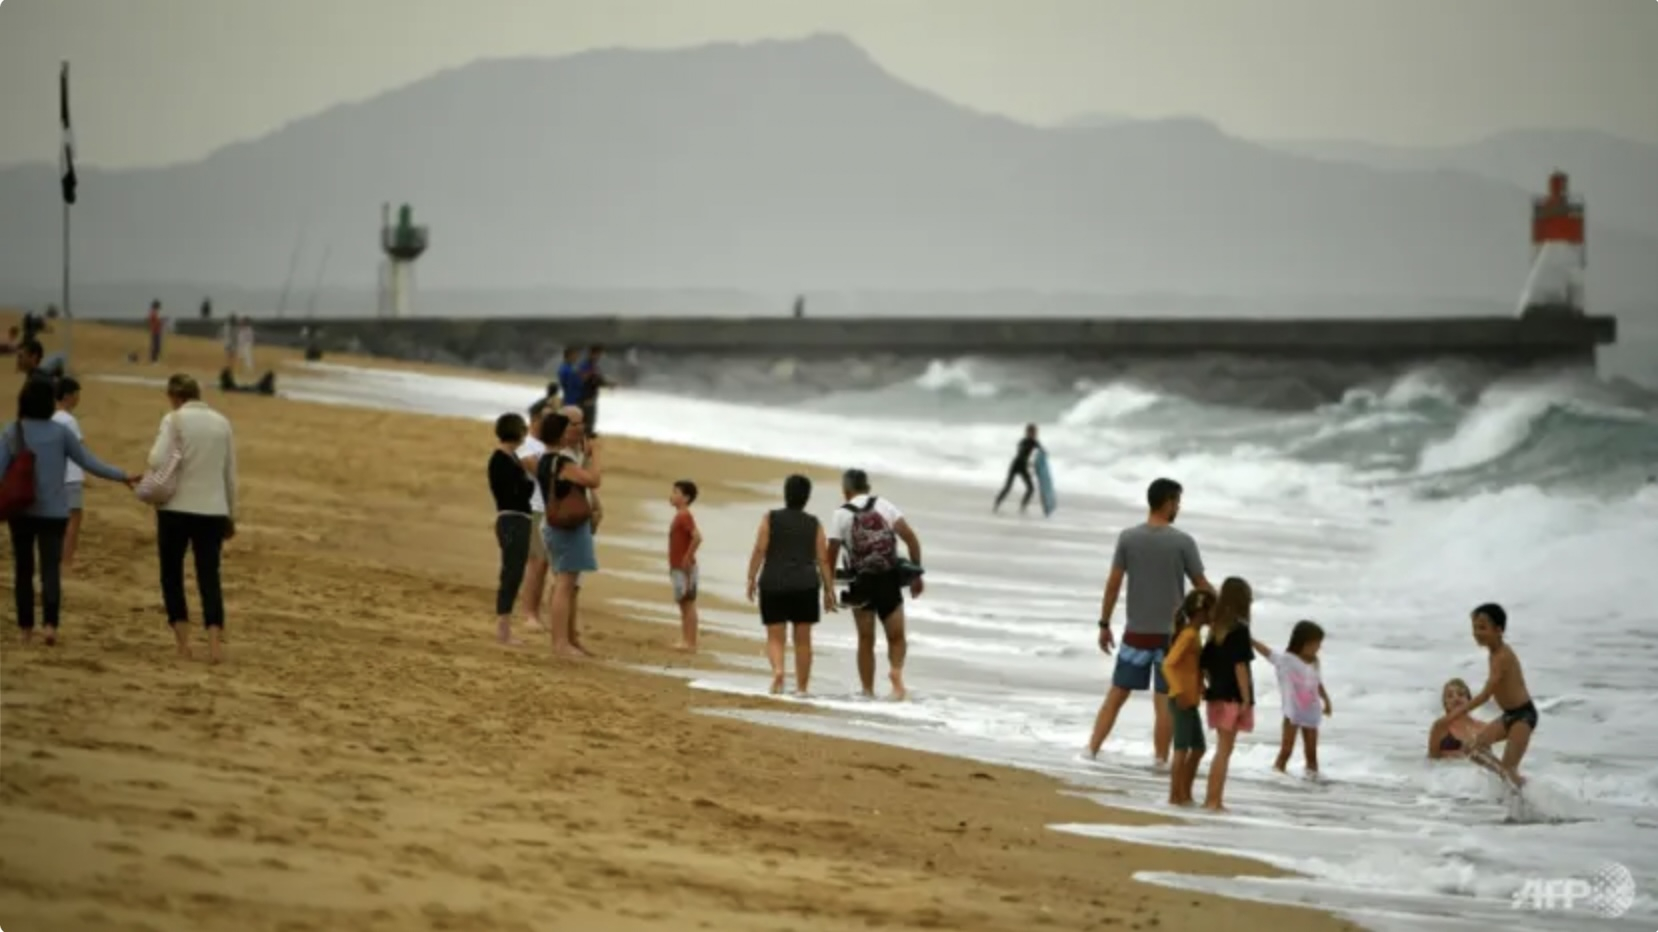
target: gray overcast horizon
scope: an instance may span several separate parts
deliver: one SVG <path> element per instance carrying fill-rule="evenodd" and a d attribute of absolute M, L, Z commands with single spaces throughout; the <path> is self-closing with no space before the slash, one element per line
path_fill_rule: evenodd
<path fill-rule="evenodd" d="M 475 59 L 557 55 L 604 47 L 668 47 L 836 32 L 852 38 L 897 76 L 968 106 L 1040 125 L 1092 112 L 1140 118 L 1200 116 L 1239 136 L 1261 140 L 1338 138 L 1411 146 L 1451 145 L 1516 128 L 1594 128 L 1658 146 L 1658 0 L 828 0 L 282 0 L 0 0 L 0 165 L 56 159 L 58 62 L 71 60 L 77 150 L 82 164 L 124 168 L 191 160 L 341 103 L 363 99 Z"/>

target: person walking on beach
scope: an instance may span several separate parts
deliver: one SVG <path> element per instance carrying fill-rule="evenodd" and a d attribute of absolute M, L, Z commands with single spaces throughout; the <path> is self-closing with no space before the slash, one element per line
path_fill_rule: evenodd
<path fill-rule="evenodd" d="M 581 644 L 578 623 L 580 576 L 598 570 L 594 540 L 595 515 L 588 493 L 601 485 L 602 473 L 598 448 L 587 443 L 579 426 L 574 424 L 561 412 L 544 417 L 540 439 L 551 449 L 537 461 L 537 477 L 547 504 L 546 542 L 554 580 L 549 611 L 553 653 L 573 660 L 592 656 Z"/>
<path fill-rule="evenodd" d="M 512 613 L 530 556 L 531 538 L 536 531 L 534 514 L 531 509 L 531 498 L 537 483 L 523 468 L 518 452 L 525 439 L 528 427 L 523 417 L 511 412 L 498 418 L 495 427 L 497 449 L 491 453 L 487 466 L 487 477 L 497 511 L 495 530 L 501 557 L 496 605 L 498 643 L 517 646 L 521 643 L 514 639 L 511 628 Z"/>
<path fill-rule="evenodd" d="M 696 557 L 703 540 L 691 509 L 698 496 L 698 489 L 694 481 L 682 479 L 675 482 L 670 490 L 669 503 L 675 508 L 675 515 L 670 524 L 668 550 L 669 572 L 673 595 L 681 620 L 681 639 L 674 649 L 694 654 L 697 650 L 699 620 L 696 605 L 698 585 L 698 569 Z"/>
<path fill-rule="evenodd" d="M 771 510 L 760 522 L 748 569 L 746 598 L 753 603 L 758 595 L 761 618 L 767 637 L 767 655 L 772 674 L 771 694 L 783 693 L 787 642 L 792 629 L 795 659 L 796 695 L 807 695 L 813 661 L 812 628 L 821 619 L 820 610 L 836 612 L 833 565 L 824 528 L 815 516 L 805 511 L 813 487 L 809 477 L 795 474 L 784 481 L 784 508 Z"/>
<path fill-rule="evenodd" d="M 848 469 L 841 480 L 846 503 L 834 513 L 833 533 L 827 545 L 832 566 L 845 553 L 847 567 L 852 574 L 848 603 L 853 609 L 858 641 L 857 661 L 863 696 L 874 697 L 875 625 L 878 619 L 886 635 L 893 700 L 903 700 L 907 694 L 902 674 L 907 652 L 903 591 L 906 577 L 896 552 L 896 540 L 903 540 L 912 566 L 921 566 L 922 547 L 918 537 L 896 505 L 871 494 L 869 478 L 862 469 Z M 912 598 L 918 598 L 924 589 L 921 577 L 916 574 L 907 585 Z"/>
<path fill-rule="evenodd" d="M 184 560 L 187 552 L 193 553 L 196 578 L 212 663 L 223 660 L 222 641 L 226 621 L 221 580 L 222 546 L 236 534 L 237 472 L 233 432 L 229 420 L 201 400 L 200 386 L 192 376 L 175 373 L 167 383 L 167 398 L 173 410 L 162 418 L 148 461 L 152 478 L 173 469 L 173 488 L 155 497 L 161 586 L 168 623 L 175 635 L 179 656 L 189 658 L 189 614 L 184 582 Z"/>
<path fill-rule="evenodd" d="M 153 300 L 148 311 L 146 320 L 149 337 L 149 364 L 156 365 L 160 360 L 165 327 L 165 322 L 161 312 L 163 307 L 159 300 Z"/>
<path fill-rule="evenodd" d="M 72 461 L 66 462 L 65 495 L 69 510 L 62 551 L 61 565 L 64 572 L 71 570 L 78 542 L 79 530 L 82 522 L 85 472 Z M 55 386 L 57 409 L 52 419 L 67 428 L 84 446 L 84 435 L 73 413 L 79 404 L 81 387 L 75 379 L 63 376 Z"/>
<path fill-rule="evenodd" d="M 236 366 L 238 331 L 240 319 L 238 315 L 233 314 L 228 317 L 221 328 L 221 339 L 224 356 L 224 372 L 233 372 Z"/>
<path fill-rule="evenodd" d="M 257 374 L 255 359 L 255 330 L 251 317 L 244 315 L 237 330 L 236 343 L 241 369 L 247 376 L 253 376 Z"/>
<path fill-rule="evenodd" d="M 1099 647 L 1108 657 L 1117 645 L 1110 625 L 1126 577 L 1128 581 L 1127 622 L 1107 695 L 1098 714 L 1088 748 L 1089 757 L 1096 757 L 1112 731 L 1120 710 L 1132 693 L 1152 689 L 1154 693 L 1154 750 L 1157 763 L 1167 764 L 1172 725 L 1167 706 L 1167 687 L 1161 667 L 1172 633 L 1172 619 L 1184 596 L 1188 579 L 1197 588 L 1213 591 L 1206 578 L 1198 547 L 1191 536 L 1173 526 L 1180 509 L 1182 486 L 1172 479 L 1158 478 L 1147 489 L 1148 515 L 1145 523 L 1120 531 L 1105 589 L 1099 622 Z"/>
<path fill-rule="evenodd" d="M 0 434 L 0 475 L 4 490 L 5 517 L 11 542 L 14 598 L 18 624 L 24 644 L 32 640 L 35 624 L 35 574 L 39 569 L 44 643 L 56 645 L 61 617 L 61 560 L 70 511 L 65 477 L 70 462 L 91 474 L 108 480 L 133 484 L 137 480 L 127 472 L 105 464 L 84 447 L 71 429 L 54 420 L 57 402 L 52 384 L 34 379 L 25 382 L 18 396 L 18 418 Z"/>
<path fill-rule="evenodd" d="M 1037 438 L 1037 426 L 1029 423 L 1025 429 L 1025 433 L 1017 445 L 1015 457 L 1010 465 L 1004 485 L 995 500 L 993 511 L 998 511 L 1011 490 L 1015 479 L 1019 479 L 1024 483 L 1025 492 L 1020 506 L 1022 514 L 1028 509 L 1036 490 L 1030 470 L 1031 461 L 1035 452 L 1041 448 Z"/>
<path fill-rule="evenodd" d="M 547 452 L 547 447 L 539 438 L 542 424 L 553 399 L 543 397 L 528 408 L 529 419 L 526 436 L 516 452 L 519 463 L 531 482 L 532 533 L 520 595 L 522 612 L 529 629 L 544 633 L 547 629 L 542 620 L 542 608 L 547 587 L 548 561 L 545 539 L 545 501 L 535 475 L 539 458 Z"/>

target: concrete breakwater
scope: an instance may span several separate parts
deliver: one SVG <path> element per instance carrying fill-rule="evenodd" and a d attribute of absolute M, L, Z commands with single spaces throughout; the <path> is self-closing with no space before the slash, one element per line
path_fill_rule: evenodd
<path fill-rule="evenodd" d="M 550 374 L 563 347 L 601 344 L 611 351 L 614 369 L 628 376 L 626 359 L 636 359 L 645 373 L 716 367 L 720 359 L 745 359 L 786 374 L 787 381 L 847 387 L 865 367 L 884 377 L 913 377 L 932 360 L 971 357 L 1066 359 L 1100 373 L 1150 372 L 1186 368 L 1185 361 L 1215 359 L 1234 375 L 1258 373 L 1267 379 L 1291 369 L 1298 387 L 1285 403 L 1338 399 L 1345 390 L 1391 372 L 1430 362 L 1457 361 L 1491 372 L 1594 367 L 1596 348 L 1616 340 L 1615 319 L 1562 314 L 1522 318 L 1344 319 L 806 318 L 511 318 L 291 319 L 255 321 L 260 345 L 315 345 L 326 354 L 343 352 L 527 373 Z M 222 321 L 181 318 L 175 328 L 181 334 L 218 337 Z"/>
<path fill-rule="evenodd" d="M 450 318 L 258 320 L 260 342 L 298 344 L 308 328 L 324 351 L 353 351 L 396 358 L 521 359 L 536 367 L 564 346 L 604 345 L 612 350 L 808 358 L 876 353 L 902 356 L 1055 355 L 1100 359 L 1224 355 L 1293 359 L 1414 361 L 1456 357 L 1504 367 L 1528 367 L 1546 363 L 1592 365 L 1596 348 L 1616 341 L 1616 321 L 1610 317 L 1552 316 L 1533 318 L 1345 319 L 1218 319 L 738 318 Z M 182 318 L 177 332 L 216 337 L 221 322 Z"/>

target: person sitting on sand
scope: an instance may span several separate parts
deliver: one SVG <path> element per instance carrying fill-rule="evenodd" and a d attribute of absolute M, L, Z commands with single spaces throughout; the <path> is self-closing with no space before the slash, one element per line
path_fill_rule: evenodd
<path fill-rule="evenodd" d="M 767 635 L 767 655 L 772 674 L 771 694 L 780 694 L 784 689 L 786 641 L 793 628 L 797 696 L 807 694 L 812 665 L 812 628 L 820 619 L 820 586 L 822 611 L 835 612 L 834 575 L 825 532 L 817 517 L 805 511 L 813 487 L 810 478 L 799 474 L 789 476 L 784 483 L 784 508 L 772 510 L 760 522 L 750 560 L 747 581 L 747 598 L 752 602 L 758 596 L 761 619 Z"/>
<path fill-rule="evenodd" d="M 1505 642 L 1507 612 L 1497 603 L 1485 603 L 1475 608 L 1471 614 L 1472 633 L 1476 642 L 1490 653 L 1488 681 L 1480 692 L 1447 714 L 1449 722 L 1455 722 L 1494 698 L 1502 711 L 1501 717 L 1482 728 L 1468 747 L 1471 753 L 1485 751 L 1498 742 L 1504 742 L 1504 750 L 1499 765 L 1501 773 L 1517 788 L 1525 784 L 1519 768 L 1539 719 L 1538 712 L 1528 690 L 1521 665 L 1514 651 Z"/>
<path fill-rule="evenodd" d="M 699 621 L 697 611 L 698 570 L 696 556 L 703 540 L 691 509 L 698 496 L 698 488 L 692 480 L 684 479 L 675 482 L 670 490 L 669 501 L 676 511 L 670 525 L 668 553 L 670 579 L 675 603 L 681 619 L 681 639 L 674 649 L 691 654 L 697 651 Z"/>
<path fill-rule="evenodd" d="M 501 557 L 496 603 L 498 643 L 516 646 L 521 644 L 513 637 L 511 627 L 512 613 L 531 553 L 531 538 L 536 532 L 534 516 L 531 509 L 531 498 L 537 483 L 525 471 L 518 460 L 518 452 L 524 442 L 528 427 L 523 417 L 514 412 L 497 418 L 495 434 L 498 444 L 488 460 L 487 477 L 497 511 L 495 530 Z"/>
<path fill-rule="evenodd" d="M 588 445 L 579 425 L 561 411 L 544 417 L 540 439 L 552 450 L 537 463 L 537 476 L 547 507 L 545 538 L 554 579 L 550 605 L 552 651 L 559 656 L 577 660 L 591 655 L 581 644 L 578 625 L 579 595 L 582 574 L 598 571 L 594 537 L 598 516 L 588 493 L 601 485 L 602 475 L 597 447 Z"/>

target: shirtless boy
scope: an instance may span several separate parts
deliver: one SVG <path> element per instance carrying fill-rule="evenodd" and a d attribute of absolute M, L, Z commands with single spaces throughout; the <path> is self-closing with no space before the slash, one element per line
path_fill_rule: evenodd
<path fill-rule="evenodd" d="M 1498 742 L 1505 742 L 1500 764 L 1503 774 L 1517 787 L 1525 785 L 1518 770 L 1538 721 L 1538 713 L 1529 693 L 1520 663 L 1514 651 L 1505 643 L 1506 612 L 1499 604 L 1487 603 L 1477 607 L 1471 614 L 1473 638 L 1490 652 L 1488 680 L 1484 688 L 1467 702 L 1447 715 L 1446 720 L 1453 723 L 1494 698 L 1502 711 L 1501 716 L 1487 725 L 1474 740 L 1470 752 L 1485 751 Z"/>

